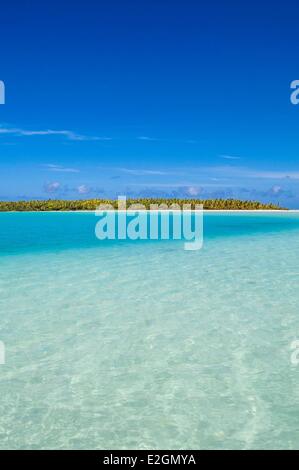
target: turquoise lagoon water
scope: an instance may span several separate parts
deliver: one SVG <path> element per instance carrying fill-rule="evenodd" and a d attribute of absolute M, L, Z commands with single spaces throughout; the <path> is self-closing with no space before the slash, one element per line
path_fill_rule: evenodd
<path fill-rule="evenodd" d="M 182 241 L 101 242 L 94 237 L 96 218 L 92 213 L 1 213 L 0 218 L 0 339 L 6 345 L 6 364 L 0 366 L 0 447 L 24 449 L 135 449 L 214 449 L 299 448 L 299 367 L 291 364 L 291 342 L 299 336 L 299 214 L 209 213 L 204 216 L 204 248 L 199 251 L 184 251 Z"/>

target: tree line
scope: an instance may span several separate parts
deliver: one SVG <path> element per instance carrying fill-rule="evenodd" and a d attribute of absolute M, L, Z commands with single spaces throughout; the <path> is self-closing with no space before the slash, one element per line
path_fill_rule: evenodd
<path fill-rule="evenodd" d="M 234 199 L 179 199 L 173 198 L 169 199 L 165 198 L 141 198 L 139 199 L 127 199 L 127 208 L 132 204 L 142 204 L 146 209 L 150 209 L 150 204 L 171 206 L 173 204 L 177 204 L 181 207 L 185 204 L 191 204 L 192 210 L 197 205 L 202 204 L 204 209 L 209 210 L 278 210 L 285 209 L 278 204 L 268 203 L 263 203 L 256 201 L 250 201 Z M 112 205 L 116 210 L 118 207 L 118 200 L 99 199 L 77 200 L 63 200 L 49 199 L 46 200 L 12 201 L 0 201 L 0 212 L 15 211 L 67 211 L 94 210 L 100 205 Z"/>

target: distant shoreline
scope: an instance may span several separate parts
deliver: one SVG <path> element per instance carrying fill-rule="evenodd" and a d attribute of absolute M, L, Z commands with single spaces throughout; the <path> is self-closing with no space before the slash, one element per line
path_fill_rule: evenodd
<path fill-rule="evenodd" d="M 299 209 L 246 209 L 235 210 L 233 209 L 218 209 L 220 210 L 203 209 L 203 213 L 215 213 L 213 214 L 220 213 L 279 213 L 299 213 Z M 18 213 L 32 213 L 30 214 L 39 213 L 65 213 L 63 214 L 70 213 L 93 213 L 97 210 L 39 210 L 41 211 L 35 210 L 32 211 L 28 210 L 23 210 L 19 211 L 15 210 L 16 211 L 0 211 L 0 213 L 11 213 L 9 214 Z M 144 210 L 138 210 L 138 212 L 168 212 L 166 211 L 176 212 L 176 210 L 153 210 L 148 209 Z M 130 212 L 130 210 L 124 211 L 116 209 L 115 208 L 115 212 Z M 190 211 L 195 212 L 193 209 Z"/>
<path fill-rule="evenodd" d="M 59 199 L 11 201 L 0 201 L 0 212 L 87 212 L 99 210 L 103 211 L 114 210 L 132 210 L 136 211 L 145 210 L 157 211 L 192 210 L 202 210 L 212 212 L 218 211 L 227 212 L 232 212 L 253 211 L 258 212 L 262 211 L 273 212 L 289 211 L 288 209 L 277 204 L 271 203 L 264 203 L 257 201 L 230 199 L 196 199 L 162 198 L 139 198 L 133 199 L 120 197 L 116 200 L 107 199 L 63 200 Z"/>

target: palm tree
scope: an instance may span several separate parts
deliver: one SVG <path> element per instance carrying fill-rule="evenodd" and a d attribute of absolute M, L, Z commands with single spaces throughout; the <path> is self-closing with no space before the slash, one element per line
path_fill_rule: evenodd
<path fill-rule="evenodd" d="M 235 199 L 207 199 L 203 200 L 199 199 L 155 198 L 143 198 L 139 199 L 127 199 L 127 207 L 133 204 L 142 204 L 148 210 L 152 204 L 160 206 L 162 204 L 168 207 L 174 204 L 178 204 L 181 208 L 185 204 L 191 204 L 192 210 L 197 205 L 202 205 L 205 210 L 279 210 L 283 208 L 276 204 L 270 203 L 263 203 L 256 201 L 246 201 Z M 6 202 L 0 200 L 0 212 L 15 211 L 65 211 L 88 210 L 95 210 L 101 204 L 110 204 L 117 210 L 118 201 L 114 200 L 97 199 L 81 200 L 60 200 L 50 199 L 48 200 L 16 201 Z"/>

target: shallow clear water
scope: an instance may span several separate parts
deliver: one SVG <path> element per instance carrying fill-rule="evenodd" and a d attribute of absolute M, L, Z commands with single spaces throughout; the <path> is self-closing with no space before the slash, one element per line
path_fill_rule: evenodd
<path fill-rule="evenodd" d="M 76 213 L 0 214 L 0 339 L 6 345 L 6 365 L 0 365 L 0 448 L 44 448 L 155 449 L 299 448 L 299 367 L 291 364 L 291 342 L 299 336 L 299 214 L 205 214 L 204 248 L 199 251 L 184 251 L 181 241 L 101 242 L 94 237 L 95 218 L 93 214 Z"/>

